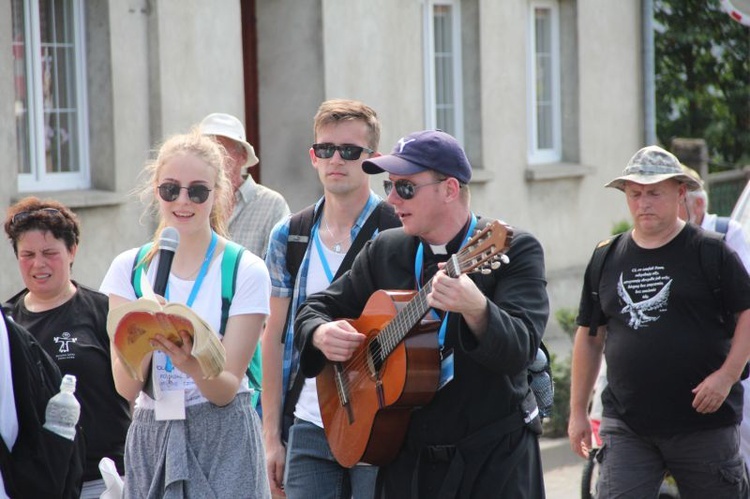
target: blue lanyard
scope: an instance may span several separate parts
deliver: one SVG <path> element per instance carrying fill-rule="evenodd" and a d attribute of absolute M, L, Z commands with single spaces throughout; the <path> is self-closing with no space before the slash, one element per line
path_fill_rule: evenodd
<path fill-rule="evenodd" d="M 330 284 L 333 280 L 334 274 L 331 270 L 324 253 L 322 244 L 319 235 L 319 231 L 321 215 L 316 222 L 312 229 L 312 235 L 318 254 L 319 254 L 322 266 Z M 350 232 L 350 237 L 353 242 L 356 238 L 354 231 L 359 224 L 364 213 L 372 213 L 372 205 L 377 203 L 379 199 L 378 197 L 371 193 L 366 204 L 352 228 Z M 377 234 L 377 229 L 374 235 Z"/>
<path fill-rule="evenodd" d="M 418 291 L 421 287 L 420 278 L 422 274 L 424 253 L 423 244 L 421 241 L 417 249 L 415 260 L 415 278 L 416 284 Z M 442 321 L 438 337 L 440 349 L 442 349 L 447 328 L 448 317 L 449 313 L 446 313 Z M 471 221 L 465 237 L 461 247 L 463 247 L 471 238 L 477 223 L 477 218 L 472 212 L 471 217 Z M 437 319 L 439 316 L 433 308 L 432 312 Z"/>
<path fill-rule="evenodd" d="M 329 284 L 332 283 L 334 276 L 332 272 L 325 256 L 324 252 L 319 236 L 319 227 L 320 221 L 318 220 L 314 226 L 312 231 L 313 237 L 314 242 L 324 271 L 328 280 Z"/>
<path fill-rule="evenodd" d="M 191 292 L 186 303 L 187 307 L 191 307 L 197 296 L 199 290 L 206 275 L 215 251 L 218 240 L 218 235 L 212 230 L 212 237 L 200 270 L 191 290 Z M 164 297 L 168 302 L 169 298 L 169 284 L 167 284 Z"/>

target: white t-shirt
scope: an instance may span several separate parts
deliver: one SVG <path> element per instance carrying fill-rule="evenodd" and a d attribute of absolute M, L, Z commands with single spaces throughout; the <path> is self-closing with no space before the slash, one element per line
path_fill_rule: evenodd
<path fill-rule="evenodd" d="M 296 417 L 323 428 L 323 424 L 317 394 L 316 377 L 305 379 L 294 413 Z M 325 289 L 331 284 L 323 268 L 316 244 L 312 242 L 310 254 L 306 284 L 306 296 Z M 344 259 L 345 253 L 337 253 L 329 249 L 321 243 L 322 248 L 331 273 L 335 275 Z"/>
<path fill-rule="evenodd" d="M 734 220 L 730 220 L 725 238 L 726 244 L 738 254 L 746 270 L 750 273 L 750 250 L 745 240 L 741 224 Z M 716 231 L 717 215 L 706 213 L 703 218 L 701 226 L 704 230 Z"/>
<path fill-rule="evenodd" d="M 229 311 L 229 317 L 245 314 L 269 314 L 270 291 L 271 287 L 269 274 L 263 260 L 248 251 L 244 251 L 237 272 L 235 292 Z M 221 268 L 222 252 L 213 259 L 202 283 L 191 309 L 208 322 L 218 336 L 221 322 Z M 114 294 L 130 300 L 137 299 L 131 282 L 131 275 L 138 248 L 133 248 L 122 253 L 115 258 L 103 280 L 100 291 L 106 295 Z M 168 281 L 169 301 L 186 304 L 195 281 L 184 280 L 170 273 Z M 190 377 L 185 376 L 185 402 L 187 406 L 207 401 L 201 394 Z M 136 406 L 149 409 L 154 409 L 154 400 L 142 392 L 136 401 Z M 158 263 L 158 254 L 152 261 L 147 272 L 148 281 L 153 283 Z M 244 376 L 237 393 L 250 392 L 247 377 Z"/>

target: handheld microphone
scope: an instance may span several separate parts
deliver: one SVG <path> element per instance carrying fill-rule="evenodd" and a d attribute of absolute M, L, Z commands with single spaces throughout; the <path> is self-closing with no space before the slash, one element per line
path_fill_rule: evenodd
<path fill-rule="evenodd" d="M 179 244 L 179 232 L 174 227 L 165 227 L 162 231 L 158 242 L 159 250 L 159 262 L 153 287 L 154 292 L 158 295 L 164 296 L 166 289 L 172 263 L 176 251 Z"/>

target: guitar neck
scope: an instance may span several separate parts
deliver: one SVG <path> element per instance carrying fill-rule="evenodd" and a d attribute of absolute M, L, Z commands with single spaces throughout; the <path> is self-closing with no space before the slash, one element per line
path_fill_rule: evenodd
<path fill-rule="evenodd" d="M 413 328 L 424 316 L 428 312 L 430 307 L 427 303 L 427 295 L 431 290 L 431 280 L 413 298 L 391 321 L 378 335 L 378 340 L 381 346 L 383 358 L 387 357 L 391 353 Z"/>
<path fill-rule="evenodd" d="M 448 276 L 455 278 L 464 273 L 478 271 L 488 273 L 500 266 L 498 255 L 508 249 L 513 236 L 512 228 L 496 220 L 489 223 L 482 229 L 457 252 L 447 260 L 444 269 Z M 402 308 L 393 318 L 376 336 L 380 349 L 373 348 L 373 355 L 377 349 L 382 361 L 390 354 L 427 313 L 430 308 L 427 302 L 427 296 L 432 289 L 432 277 L 418 292 L 413 299 Z M 509 260 L 505 258 L 506 265 Z"/>
<path fill-rule="evenodd" d="M 432 291 L 432 277 L 391 321 L 377 336 L 382 352 L 383 358 L 387 357 L 419 322 L 426 315 L 430 308 L 427 302 L 427 295 Z M 445 270 L 450 277 L 456 277 L 461 274 L 457 269 L 458 267 L 455 255 L 446 262 Z"/>

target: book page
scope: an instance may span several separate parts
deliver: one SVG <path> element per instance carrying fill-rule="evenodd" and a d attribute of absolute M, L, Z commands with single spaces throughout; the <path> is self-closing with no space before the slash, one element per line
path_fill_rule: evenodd
<path fill-rule="evenodd" d="M 139 368 L 144 357 L 156 348 L 151 345 L 153 339 L 158 333 L 178 345 L 182 344 L 181 332 L 187 332 L 193 340 L 192 355 L 199 361 L 205 378 L 215 377 L 223 370 L 226 360 L 226 354 L 222 343 L 209 324 L 183 303 L 167 303 L 162 306 L 147 280 L 142 278 L 141 283 L 143 296 L 137 300 L 110 309 L 107 320 L 107 331 L 118 354 L 131 376 L 142 381 Z"/>

